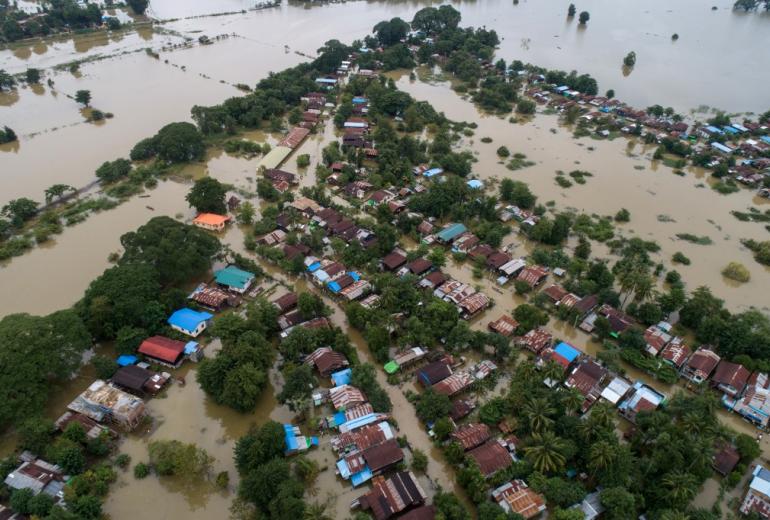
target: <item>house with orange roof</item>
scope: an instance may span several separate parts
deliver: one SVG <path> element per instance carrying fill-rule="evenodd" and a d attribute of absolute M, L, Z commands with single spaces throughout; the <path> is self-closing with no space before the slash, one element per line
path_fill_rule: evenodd
<path fill-rule="evenodd" d="M 212 213 L 202 213 L 195 217 L 192 223 L 197 227 L 211 231 L 222 231 L 230 220 L 230 216 L 225 216 Z"/>

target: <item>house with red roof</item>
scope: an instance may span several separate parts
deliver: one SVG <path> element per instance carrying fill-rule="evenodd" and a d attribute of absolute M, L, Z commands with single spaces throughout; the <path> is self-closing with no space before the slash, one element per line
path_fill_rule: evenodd
<path fill-rule="evenodd" d="M 175 368 L 179 367 L 183 362 L 186 343 L 161 336 L 154 336 L 144 340 L 138 348 L 138 352 L 157 363 Z"/>

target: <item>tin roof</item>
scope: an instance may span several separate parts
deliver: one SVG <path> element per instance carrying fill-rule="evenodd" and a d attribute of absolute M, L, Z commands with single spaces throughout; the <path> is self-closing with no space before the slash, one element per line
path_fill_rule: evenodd
<path fill-rule="evenodd" d="M 488 323 L 488 328 L 493 331 L 506 337 L 510 337 L 515 331 L 519 324 L 516 320 L 507 315 L 503 315 L 496 320 Z"/>
<path fill-rule="evenodd" d="M 161 336 L 153 336 L 143 341 L 139 347 L 138 352 L 144 355 L 172 364 L 176 364 L 184 353 L 185 343 Z M 193 326 L 186 330 L 192 330 L 196 327 Z"/>
<path fill-rule="evenodd" d="M 432 386 L 435 392 L 445 395 L 450 397 L 468 388 L 473 384 L 474 380 L 473 376 L 467 372 L 457 372 L 437 383 Z"/>
<path fill-rule="evenodd" d="M 472 424 L 464 425 L 450 434 L 453 440 L 457 441 L 466 451 L 476 447 L 487 441 L 491 435 L 489 428 L 486 424 L 474 423 Z"/>
<path fill-rule="evenodd" d="M 513 461 L 510 454 L 507 449 L 500 444 L 497 440 L 490 440 L 484 444 L 469 451 L 468 455 L 474 459 L 478 465 L 483 475 L 488 477 L 498 471 L 509 467 Z"/>

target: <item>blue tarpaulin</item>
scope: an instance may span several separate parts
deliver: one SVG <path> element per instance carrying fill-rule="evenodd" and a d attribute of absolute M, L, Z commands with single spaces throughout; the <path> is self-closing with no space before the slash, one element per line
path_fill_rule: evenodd
<path fill-rule="evenodd" d="M 336 281 L 331 281 L 333 282 L 328 283 L 327 287 L 334 293 L 337 293 L 342 289 Z"/>
<path fill-rule="evenodd" d="M 352 370 L 349 368 L 336 372 L 331 375 L 331 378 L 335 386 L 340 386 L 345 385 L 350 383 L 352 374 Z"/>
<path fill-rule="evenodd" d="M 444 169 L 440 168 L 431 168 L 433 169 L 426 170 L 423 174 L 424 177 L 430 177 L 442 174 Z"/>
<path fill-rule="evenodd" d="M 368 99 L 364 97 L 357 96 L 352 99 L 352 103 L 355 104 L 364 104 L 368 102 Z"/>
<path fill-rule="evenodd" d="M 321 263 L 319 262 L 314 262 L 307 268 L 310 273 L 313 273 L 319 269 L 320 269 L 321 265 Z"/>
<path fill-rule="evenodd" d="M 117 358 L 117 364 L 122 367 L 126 366 L 135 365 L 138 360 L 137 356 L 131 355 L 122 355 Z"/>
<path fill-rule="evenodd" d="M 348 272 L 348 274 L 354 281 L 358 281 L 360 280 L 360 276 L 357 272 L 351 271 L 352 272 Z"/>
<path fill-rule="evenodd" d="M 580 351 L 574 347 L 564 342 L 560 342 L 556 347 L 554 351 L 565 359 L 570 363 L 576 359 L 580 355 Z"/>

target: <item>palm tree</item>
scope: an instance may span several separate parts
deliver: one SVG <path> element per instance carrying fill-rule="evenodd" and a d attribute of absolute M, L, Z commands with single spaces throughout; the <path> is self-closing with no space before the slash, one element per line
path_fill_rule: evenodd
<path fill-rule="evenodd" d="M 661 482 L 665 490 L 665 495 L 673 506 L 683 506 L 690 502 L 695 496 L 697 492 L 697 483 L 693 475 L 677 470 L 666 475 L 662 478 Z"/>
<path fill-rule="evenodd" d="M 602 470 L 609 468 L 613 463 L 617 457 L 617 445 L 605 440 L 601 440 L 592 445 L 589 452 L 589 465 L 595 473 Z"/>
<path fill-rule="evenodd" d="M 536 470 L 545 473 L 556 472 L 562 469 L 566 461 L 566 459 L 562 452 L 565 448 L 565 444 L 563 440 L 550 431 L 546 431 L 542 433 L 535 433 L 532 435 L 531 444 L 524 449 L 525 454 Z"/>
<path fill-rule="evenodd" d="M 304 512 L 303 520 L 333 520 L 333 518 L 326 513 L 326 504 L 316 503 L 312 503 L 314 504 L 307 505 Z"/>
<path fill-rule="evenodd" d="M 613 407 L 608 403 L 604 401 L 598 403 L 592 408 L 590 416 L 591 419 L 597 421 L 598 424 L 605 428 L 611 428 L 614 426 L 615 412 Z"/>
<path fill-rule="evenodd" d="M 561 399 L 562 404 L 569 414 L 571 414 L 580 410 L 582 405 L 585 400 L 584 396 L 580 392 L 573 388 L 574 389 L 568 389 Z"/>
<path fill-rule="evenodd" d="M 553 424 L 553 420 L 550 416 L 554 415 L 555 411 L 546 398 L 533 398 L 526 402 L 523 407 L 523 415 L 527 418 L 531 432 L 541 433 Z"/>
<path fill-rule="evenodd" d="M 546 365 L 543 370 L 543 376 L 544 380 L 549 380 L 559 382 L 564 378 L 564 368 L 560 365 L 553 361 L 549 361 Z"/>

